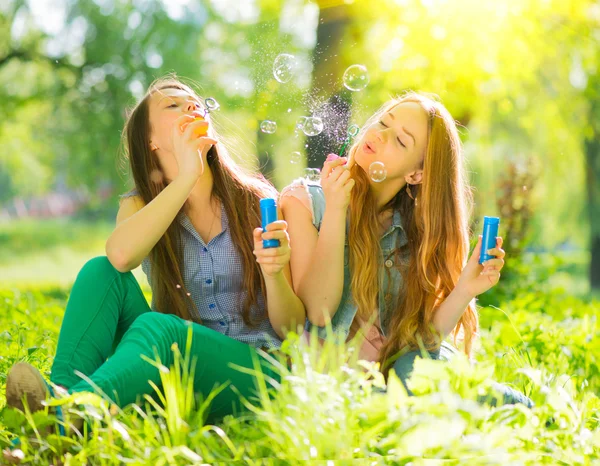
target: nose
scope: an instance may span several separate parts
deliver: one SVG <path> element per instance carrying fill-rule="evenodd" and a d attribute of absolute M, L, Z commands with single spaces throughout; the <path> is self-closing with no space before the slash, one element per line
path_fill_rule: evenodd
<path fill-rule="evenodd" d="M 384 128 L 377 131 L 376 132 L 376 136 L 379 142 L 383 144 L 386 142 L 387 138 L 387 132 L 388 128 Z"/>
<path fill-rule="evenodd" d="M 186 106 L 186 110 L 187 112 L 191 112 L 195 110 L 196 107 L 194 102 L 188 102 Z"/>

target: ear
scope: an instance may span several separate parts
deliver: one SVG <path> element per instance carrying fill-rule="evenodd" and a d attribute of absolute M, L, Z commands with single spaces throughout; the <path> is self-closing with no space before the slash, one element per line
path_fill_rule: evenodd
<path fill-rule="evenodd" d="M 416 185 L 421 184 L 423 180 L 423 170 L 420 169 L 408 174 L 405 176 L 405 180 L 407 184 Z"/>
<path fill-rule="evenodd" d="M 150 141 L 150 146 L 152 151 L 156 151 L 158 148 L 155 144 Z"/>

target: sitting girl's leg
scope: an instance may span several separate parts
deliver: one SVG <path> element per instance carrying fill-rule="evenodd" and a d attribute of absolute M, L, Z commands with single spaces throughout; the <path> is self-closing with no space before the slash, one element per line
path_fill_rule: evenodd
<path fill-rule="evenodd" d="M 135 277 L 130 273 L 120 273 L 110 263 L 106 257 L 97 257 L 87 262 L 79 273 L 71 291 L 61 328 L 55 357 L 51 374 L 51 382 L 69 388 L 82 380 L 73 372 L 78 371 L 89 376 L 102 365 L 111 354 L 118 341 L 137 317 L 151 311 Z"/>
<path fill-rule="evenodd" d="M 399 357 L 394 364 L 393 369 L 400 380 L 401 380 L 409 395 L 413 394 L 406 384 L 411 375 L 413 370 L 415 360 L 417 356 L 421 357 L 421 352 L 417 351 L 411 351 Z M 502 396 L 505 404 L 511 404 L 520 403 L 533 408 L 533 402 L 526 396 L 520 392 L 508 386 L 494 382 L 493 385 L 494 390 L 498 391 Z M 448 361 L 452 357 L 456 350 L 448 344 L 443 342 L 439 350 L 429 353 L 432 359 Z M 496 401 L 490 396 L 488 397 L 480 397 L 480 401 L 487 401 L 494 405 Z"/>
<path fill-rule="evenodd" d="M 173 343 L 176 343 L 181 351 L 185 351 L 188 334 L 188 328 L 192 327 L 191 356 L 196 358 L 194 381 L 194 390 L 206 397 L 213 388 L 226 382 L 231 382 L 212 402 L 209 419 L 217 419 L 241 409 L 238 396 L 230 386 L 235 386 L 238 392 L 245 397 L 252 397 L 256 392 L 255 377 L 232 368 L 231 364 L 253 369 L 253 356 L 259 361 L 263 372 L 267 377 L 279 378 L 266 361 L 260 356 L 254 348 L 201 325 L 186 321 L 176 316 L 157 313 L 143 314 L 132 324 L 114 353 L 90 378 L 93 385 L 82 381 L 70 389 L 71 392 L 94 391 L 93 384 L 122 406 L 136 401 L 137 397 L 154 391 L 149 382 L 150 380 L 160 387 L 160 377 L 159 370 L 140 356 L 144 355 L 154 361 L 158 357 L 162 365 L 169 367 L 174 363 Z"/>

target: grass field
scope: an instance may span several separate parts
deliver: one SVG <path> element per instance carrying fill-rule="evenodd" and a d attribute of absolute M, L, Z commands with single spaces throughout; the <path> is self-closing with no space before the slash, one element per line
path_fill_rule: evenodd
<path fill-rule="evenodd" d="M 350 349 L 332 345 L 320 357 L 314 352 L 304 353 L 292 338 L 285 348 L 292 358 L 292 371 L 285 371 L 276 397 L 269 399 L 267 381 L 261 387 L 262 406 L 249 400 L 251 411 L 244 416 L 228 417 L 218 427 L 203 424 L 201 402 L 192 403 L 186 378 L 177 378 L 173 369 L 164 375 L 163 391 L 170 393 L 163 408 L 148 403 L 120 410 L 96 396 L 63 399 L 66 407 L 76 404 L 89 427 L 88 435 L 65 437 L 36 435 L 33 425 L 45 426 L 53 419 L 43 412 L 29 417 L 5 408 L 0 415 L 0 449 L 6 448 L 17 433 L 22 439 L 22 448 L 6 454 L 5 460 L 33 464 L 222 464 L 281 465 L 477 464 L 598 464 L 600 460 L 600 363 L 600 329 L 597 319 L 600 303 L 586 296 L 584 286 L 574 294 L 568 288 L 581 280 L 585 262 L 577 257 L 562 266 L 564 275 L 548 280 L 510 278 L 510 296 L 490 295 L 481 301 L 493 305 L 480 309 L 481 332 L 474 366 L 461 357 L 448 364 L 426 360 L 418 362 L 410 387 L 418 396 L 408 398 L 397 380 L 391 379 L 387 394 L 374 393 L 381 384 L 380 374 L 371 366 L 361 370 Z M 90 257 L 100 253 L 110 225 L 56 222 L 39 237 L 40 227 L 25 224 L 0 233 L 0 409 L 4 404 L 4 388 L 7 370 L 18 360 L 27 360 L 48 376 L 69 288 L 79 267 Z M 525 392 L 537 405 L 531 410 L 518 405 L 493 407 L 475 402 L 493 379 L 511 385 Z M 188 368 L 185 359 L 179 365 Z"/>

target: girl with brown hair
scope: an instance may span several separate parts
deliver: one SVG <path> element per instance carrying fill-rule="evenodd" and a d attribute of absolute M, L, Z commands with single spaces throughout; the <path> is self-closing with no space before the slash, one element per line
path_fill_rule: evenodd
<path fill-rule="evenodd" d="M 488 252 L 495 257 L 482 265 L 478 263 L 481 237 L 469 261 L 469 219 L 471 212 L 472 196 L 465 170 L 460 138 L 453 118 L 441 103 L 424 95 L 412 92 L 388 102 L 367 121 L 349 152 L 349 159 L 330 155 L 322 170 L 320 183 L 295 182 L 283 191 L 280 202 L 294 248 L 291 257 L 291 268 L 295 291 L 305 304 L 308 319 L 307 330 L 315 329 L 321 339 L 327 338 L 327 326 L 349 339 L 360 332 L 366 337 L 359 357 L 380 362 L 385 375 L 393 368 L 405 386 L 420 348 L 428 350 L 433 358 L 447 359 L 456 349 L 442 340 L 449 335 L 462 342 L 464 350 L 469 356 L 479 327 L 474 298 L 498 283 L 505 253 L 501 248 L 502 238 L 498 238 L 497 247 Z M 506 401 L 531 402 L 510 388 L 498 385 Z"/>
<path fill-rule="evenodd" d="M 92 258 L 81 270 L 73 287 L 63 321 L 50 380 L 72 392 L 101 390 L 122 406 L 132 402 L 140 395 L 153 392 L 152 383 L 160 385 L 159 369 L 141 359 L 159 357 L 163 365 L 169 367 L 173 362 L 172 344 L 185 348 L 190 326 L 192 335 L 191 352 L 197 363 L 195 369 L 195 390 L 206 397 L 216 385 L 230 383 L 212 402 L 210 418 L 221 417 L 239 406 L 239 393 L 248 397 L 255 388 L 253 377 L 230 366 L 252 367 L 256 357 L 268 374 L 271 370 L 256 349 L 278 349 L 287 331 L 305 323 L 305 308 L 292 289 L 289 265 L 290 250 L 285 221 L 273 222 L 262 232 L 259 199 L 276 196 L 276 191 L 262 176 L 247 172 L 235 163 L 215 129 L 215 122 L 206 113 L 201 100 L 192 89 L 178 79 L 157 80 L 130 113 L 125 125 L 124 139 L 136 188 L 121 201 L 116 227 L 106 243 L 107 257 Z M 7 379 L 7 404 L 22 409 L 25 397 L 31 410 L 41 409 L 50 389 L 38 371 L 28 364 L 20 363 L 13 367 Z M 148 305 L 131 271 L 141 263 L 152 289 L 152 307 Z M 279 239 L 281 247 L 264 249 L 263 239 Z"/>

